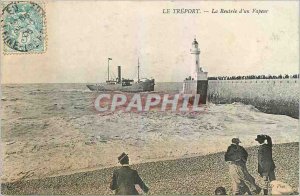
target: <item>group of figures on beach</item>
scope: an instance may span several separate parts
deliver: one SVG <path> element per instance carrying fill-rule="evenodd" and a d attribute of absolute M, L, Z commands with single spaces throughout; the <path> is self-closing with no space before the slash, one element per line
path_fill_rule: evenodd
<path fill-rule="evenodd" d="M 248 157 L 248 153 L 243 147 L 239 145 L 242 142 L 237 138 L 233 138 L 232 143 L 228 148 L 225 154 L 225 160 L 229 166 L 229 173 L 232 179 L 232 191 L 234 195 L 239 195 L 247 193 L 251 195 L 256 195 L 260 193 L 263 188 L 263 195 L 268 195 L 268 191 L 269 183 L 275 180 L 275 165 L 272 156 L 272 141 L 270 136 L 266 135 L 257 135 L 256 141 L 260 144 L 258 151 L 258 172 L 264 180 L 264 184 L 262 188 L 257 185 L 254 178 L 250 175 L 247 169 L 246 164 Z M 222 192 L 219 194 L 226 194 L 226 192 Z M 264 143 L 266 139 L 267 143 Z"/>
<path fill-rule="evenodd" d="M 268 195 L 269 183 L 275 180 L 275 165 L 272 156 L 272 140 L 270 136 L 266 135 L 257 135 L 256 141 L 260 144 L 258 151 L 258 172 L 263 179 L 264 180 L 264 184 L 262 188 L 257 185 L 254 178 L 249 173 L 247 169 L 246 164 L 248 158 L 248 154 L 246 150 L 240 145 L 241 142 L 239 138 L 233 138 L 232 143 L 228 148 L 225 154 L 225 160 L 228 164 L 229 168 L 229 173 L 232 179 L 232 194 L 239 195 L 245 194 L 254 195 L 260 194 L 263 190 L 263 195 Z M 114 171 L 113 174 L 112 181 L 110 185 L 111 190 L 115 190 L 115 195 L 138 195 L 138 191 L 136 190 L 135 185 L 139 185 L 142 190 L 146 193 L 150 190 L 143 181 L 136 170 L 131 169 L 129 166 L 129 158 L 126 153 L 122 153 L 118 158 L 119 162 L 122 166 L 122 167 Z M 216 195 L 227 195 L 225 187 L 217 187 L 214 193 Z"/>

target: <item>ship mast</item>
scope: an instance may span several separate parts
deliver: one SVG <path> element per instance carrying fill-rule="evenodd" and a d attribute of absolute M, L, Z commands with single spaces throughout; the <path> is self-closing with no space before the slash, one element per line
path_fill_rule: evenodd
<path fill-rule="evenodd" d="M 138 84 L 140 81 L 139 73 L 140 69 L 139 71 L 140 67 L 139 62 L 139 57 L 138 60 Z"/>
<path fill-rule="evenodd" d="M 109 76 L 110 78 L 109 74 L 110 76 L 109 71 L 109 61 L 113 59 L 112 58 L 108 58 L 108 80 L 106 81 L 109 81 Z"/>

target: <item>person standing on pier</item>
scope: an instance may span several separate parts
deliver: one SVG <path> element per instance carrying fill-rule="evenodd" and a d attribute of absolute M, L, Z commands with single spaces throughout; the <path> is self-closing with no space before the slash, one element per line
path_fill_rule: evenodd
<path fill-rule="evenodd" d="M 270 136 L 266 135 L 257 135 L 257 138 L 255 139 L 260 145 L 258 151 L 258 172 L 262 178 L 263 178 L 265 183 L 263 188 L 264 192 L 264 195 L 268 195 L 268 191 L 269 183 L 275 180 L 276 180 L 275 175 L 275 164 L 272 157 L 272 140 Z M 265 140 L 267 140 L 267 143 L 265 143 Z"/>
<path fill-rule="evenodd" d="M 259 194 L 261 190 L 261 188 L 255 183 L 255 179 L 250 175 L 246 167 L 247 157 L 248 159 L 248 153 L 242 146 L 238 145 L 242 142 L 237 138 L 233 138 L 232 140 L 232 144 L 228 147 L 227 151 L 225 154 L 225 160 L 229 165 L 229 173 L 232 179 L 232 183 L 233 194 L 238 195 L 242 194 L 241 191 L 241 187 L 243 186 L 247 186 L 243 188 L 250 190 L 250 194 Z"/>
<path fill-rule="evenodd" d="M 121 168 L 114 171 L 113 174 L 112 181 L 110 185 L 110 190 L 115 190 L 115 194 L 118 195 L 137 195 L 139 194 L 135 187 L 136 184 L 138 184 L 142 190 L 146 193 L 150 190 L 149 189 L 142 180 L 139 175 L 137 171 L 130 168 L 129 165 L 129 158 L 127 154 L 123 152 L 118 158 L 119 162 L 122 166 Z"/>

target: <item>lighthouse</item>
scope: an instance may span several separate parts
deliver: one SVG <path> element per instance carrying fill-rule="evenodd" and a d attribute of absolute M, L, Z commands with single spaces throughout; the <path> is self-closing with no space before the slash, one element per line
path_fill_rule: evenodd
<path fill-rule="evenodd" d="M 194 66 L 192 66 L 192 68 L 191 73 L 192 77 L 196 77 L 198 75 L 196 75 L 200 68 L 199 63 L 200 49 L 199 51 L 198 43 L 196 39 L 196 37 L 192 43 L 192 49 L 190 49 L 191 54 L 194 56 Z"/>
<path fill-rule="evenodd" d="M 192 43 L 192 47 L 190 50 L 190 52 L 193 57 L 193 59 L 191 67 L 191 72 L 189 77 L 184 80 L 183 87 L 183 93 L 185 94 L 189 94 L 196 95 L 196 94 L 200 95 L 200 98 L 199 103 L 206 104 L 207 93 L 208 85 L 208 80 L 207 76 L 208 72 L 204 72 L 202 67 L 200 65 L 200 51 L 197 40 L 195 38 Z"/>

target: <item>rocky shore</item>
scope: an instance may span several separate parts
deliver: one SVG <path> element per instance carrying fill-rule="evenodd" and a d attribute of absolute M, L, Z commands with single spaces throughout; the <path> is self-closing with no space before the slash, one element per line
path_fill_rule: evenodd
<path fill-rule="evenodd" d="M 226 163 L 224 161 L 224 152 L 201 156 L 174 160 L 151 162 L 132 165 L 133 168 L 137 169 L 140 175 L 150 188 L 149 194 L 188 194 L 209 195 L 213 194 L 216 187 L 224 186 L 230 194 L 231 189 L 231 181 Z M 69 195 L 94 194 L 92 195 L 114 194 L 109 188 L 112 173 L 115 167 L 111 168 L 73 174 L 69 175 L 22 181 L 2 184 L 2 194 L 9 195 L 34 195 L 38 194 L 55 195 Z M 274 159 L 276 166 L 276 175 L 278 180 L 290 184 L 297 193 L 299 182 L 299 143 L 286 143 L 282 144 L 274 145 L 273 152 Z M 257 147 L 247 148 L 249 154 L 248 167 L 249 172 L 254 176 L 258 183 L 263 183 L 257 173 Z M 215 145 L 218 145 L 217 140 Z"/>

